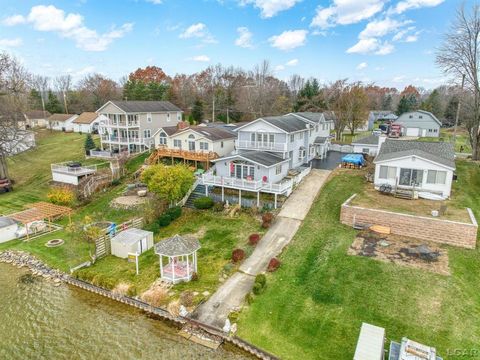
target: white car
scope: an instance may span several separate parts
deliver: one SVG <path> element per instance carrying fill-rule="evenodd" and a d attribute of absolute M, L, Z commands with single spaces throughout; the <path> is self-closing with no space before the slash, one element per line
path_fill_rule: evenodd
<path fill-rule="evenodd" d="M 382 133 L 383 132 L 379 129 L 376 129 L 372 131 L 372 134 L 376 136 L 380 136 Z"/>

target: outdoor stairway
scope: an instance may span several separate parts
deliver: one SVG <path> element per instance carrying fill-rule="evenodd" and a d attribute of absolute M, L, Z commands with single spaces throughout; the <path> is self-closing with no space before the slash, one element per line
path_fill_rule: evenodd
<path fill-rule="evenodd" d="M 203 185 L 199 184 L 194 190 L 189 197 L 186 202 L 184 206 L 190 208 L 194 208 L 194 203 L 195 199 L 206 196 L 205 195 L 205 185 Z"/>
<path fill-rule="evenodd" d="M 395 192 L 394 196 L 397 198 L 406 199 L 412 200 L 414 197 L 414 192 L 411 190 L 403 190 L 397 189 Z"/>

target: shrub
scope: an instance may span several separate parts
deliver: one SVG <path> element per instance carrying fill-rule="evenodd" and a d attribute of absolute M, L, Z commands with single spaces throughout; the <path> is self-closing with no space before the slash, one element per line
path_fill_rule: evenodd
<path fill-rule="evenodd" d="M 235 263 L 242 261 L 245 257 L 245 251 L 241 249 L 235 249 L 232 253 L 232 261 Z"/>
<path fill-rule="evenodd" d="M 272 272 L 276 271 L 279 267 L 280 267 L 281 263 L 277 258 L 272 258 L 269 263 L 268 266 L 267 271 Z"/>
<path fill-rule="evenodd" d="M 169 225 L 170 224 L 172 220 L 171 216 L 167 214 L 164 214 L 159 217 L 157 222 L 160 227 L 164 227 Z"/>
<path fill-rule="evenodd" d="M 260 239 L 260 235 L 255 233 L 256 234 L 251 234 L 249 237 L 249 244 L 253 246 L 257 244 L 258 243 Z"/>
<path fill-rule="evenodd" d="M 194 305 L 194 297 L 193 292 L 189 291 L 185 291 L 181 293 L 180 298 L 180 302 L 183 306 L 188 307 L 190 307 Z"/>
<path fill-rule="evenodd" d="M 198 281 L 198 276 L 197 272 L 193 272 L 191 276 L 191 281 Z"/>
<path fill-rule="evenodd" d="M 262 215 L 262 227 L 265 228 L 269 228 L 273 219 L 273 214 L 271 212 L 267 212 Z"/>
<path fill-rule="evenodd" d="M 218 212 L 222 212 L 224 209 L 224 204 L 220 202 L 216 202 L 218 203 L 214 203 L 213 210 L 213 211 Z"/>
<path fill-rule="evenodd" d="M 266 286 L 266 282 L 267 280 L 265 275 L 263 274 L 258 274 L 255 279 L 255 282 L 261 284 L 262 287 L 264 287 Z"/>
<path fill-rule="evenodd" d="M 158 307 L 166 304 L 166 303 L 168 299 L 168 293 L 166 289 L 160 287 L 156 287 L 151 289 L 150 289 L 143 293 L 141 297 L 143 301 L 147 302 L 148 303 L 153 306 Z"/>
<path fill-rule="evenodd" d="M 207 197 L 201 197 L 194 200 L 194 204 L 195 208 L 200 209 L 209 209 L 213 207 L 214 203 L 214 202 L 211 198 Z"/>
<path fill-rule="evenodd" d="M 253 295 L 251 294 L 253 293 L 248 293 L 245 297 L 245 302 L 249 305 L 251 305 L 253 303 L 254 299 Z"/>
<path fill-rule="evenodd" d="M 67 187 L 54 187 L 52 188 L 51 188 L 47 195 L 49 201 L 54 204 L 68 206 L 73 204 L 76 198 L 75 194 L 73 190 Z"/>
<path fill-rule="evenodd" d="M 112 186 L 117 186 L 121 184 L 121 180 L 119 179 L 113 179 L 111 183 Z"/>
<path fill-rule="evenodd" d="M 263 289 L 262 285 L 258 283 L 254 283 L 253 289 L 252 290 L 255 295 L 258 295 L 262 293 Z"/>
<path fill-rule="evenodd" d="M 166 213 L 166 214 L 170 216 L 172 221 L 177 219 L 181 216 L 182 212 L 182 208 L 178 206 L 174 206 L 176 207 L 169 208 Z"/>
<path fill-rule="evenodd" d="M 130 288 L 130 284 L 129 284 L 121 282 L 119 283 L 118 283 L 112 291 L 114 294 L 124 296 L 128 294 L 129 294 Z"/>

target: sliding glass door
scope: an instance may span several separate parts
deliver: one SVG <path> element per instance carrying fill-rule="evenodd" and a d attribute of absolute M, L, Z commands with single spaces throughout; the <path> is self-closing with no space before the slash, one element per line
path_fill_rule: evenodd
<path fill-rule="evenodd" d="M 407 169 L 401 168 L 400 171 L 399 185 L 404 186 L 419 186 L 422 184 L 423 176 L 423 170 L 411 169 Z"/>

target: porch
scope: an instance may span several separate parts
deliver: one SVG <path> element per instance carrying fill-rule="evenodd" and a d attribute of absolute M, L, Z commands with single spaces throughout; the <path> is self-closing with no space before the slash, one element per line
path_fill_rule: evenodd
<path fill-rule="evenodd" d="M 236 140 L 235 143 L 236 148 L 242 150 L 251 150 L 272 151 L 276 151 L 287 152 L 287 146 L 288 146 L 286 142 L 275 142 L 266 140 L 264 141 L 258 141 L 240 140 Z"/>
<path fill-rule="evenodd" d="M 194 161 L 197 168 L 197 162 L 205 163 L 208 170 L 210 162 L 220 157 L 215 152 L 209 151 L 192 151 L 179 149 L 175 149 L 169 148 L 165 146 L 161 146 L 153 151 L 151 156 L 149 157 L 148 162 L 149 164 L 153 164 L 157 163 L 160 159 L 165 158 L 169 158 L 173 161 L 175 159 L 183 159 L 184 162 L 189 161 Z"/>

